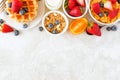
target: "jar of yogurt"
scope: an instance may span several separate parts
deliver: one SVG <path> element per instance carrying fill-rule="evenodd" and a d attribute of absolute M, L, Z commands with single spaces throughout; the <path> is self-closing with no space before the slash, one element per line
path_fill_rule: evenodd
<path fill-rule="evenodd" d="M 45 0 L 46 7 L 51 10 L 58 10 L 61 6 L 62 4 L 62 0 Z"/>

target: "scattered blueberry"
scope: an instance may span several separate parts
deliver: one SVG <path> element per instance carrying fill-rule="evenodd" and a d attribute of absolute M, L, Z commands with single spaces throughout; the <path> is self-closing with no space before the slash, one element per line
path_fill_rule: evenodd
<path fill-rule="evenodd" d="M 104 6 L 104 3 L 102 2 L 99 3 L 101 8 L 105 7 Z"/>
<path fill-rule="evenodd" d="M 54 34 L 58 34 L 58 31 L 57 30 L 53 30 L 52 34 L 53 33 Z"/>
<path fill-rule="evenodd" d="M 39 31 L 43 31 L 43 27 L 39 27 Z"/>
<path fill-rule="evenodd" d="M 26 7 L 22 9 L 25 10 L 26 14 L 28 12 L 28 8 Z"/>
<path fill-rule="evenodd" d="M 23 15 L 27 12 L 23 9 L 21 9 L 19 13 L 21 15 Z"/>
<path fill-rule="evenodd" d="M 59 19 L 58 21 L 57 19 L 55 22 L 56 25 L 59 25 L 60 23 Z"/>
<path fill-rule="evenodd" d="M 109 13 L 109 12 L 106 11 L 104 12 L 108 17 Z"/>
<path fill-rule="evenodd" d="M 4 22 L 4 20 L 2 19 L 0 19 L 0 24 L 3 24 Z"/>
<path fill-rule="evenodd" d="M 119 4 L 120 4 L 120 0 L 117 0 Z"/>
<path fill-rule="evenodd" d="M 6 15 L 10 15 L 9 14 L 6 10 L 5 13 Z"/>
<path fill-rule="evenodd" d="M 103 13 L 101 11 L 99 14 L 99 17 L 103 17 Z"/>
<path fill-rule="evenodd" d="M 111 28 L 112 31 L 117 31 L 117 26 L 115 25 L 114 24 Z"/>
<path fill-rule="evenodd" d="M 106 29 L 107 31 L 111 31 L 111 27 L 107 27 Z"/>
<path fill-rule="evenodd" d="M 8 3 L 8 7 L 11 8 L 12 7 L 12 3 Z"/>
<path fill-rule="evenodd" d="M 48 26 L 49 28 L 53 28 L 54 26 L 51 22 Z"/>
<path fill-rule="evenodd" d="M 29 26 L 27 24 L 23 24 L 23 28 L 27 28 Z"/>
<path fill-rule="evenodd" d="M 19 31 L 18 30 L 14 30 L 14 35 L 17 36 L 19 35 Z"/>

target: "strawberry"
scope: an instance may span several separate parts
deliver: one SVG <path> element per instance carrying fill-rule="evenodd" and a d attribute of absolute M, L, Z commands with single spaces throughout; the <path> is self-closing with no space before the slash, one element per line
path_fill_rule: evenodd
<path fill-rule="evenodd" d="M 115 4 L 117 1 L 118 0 L 110 0 L 112 4 Z"/>
<path fill-rule="evenodd" d="M 86 5 L 85 4 L 85 0 L 76 0 L 76 1 L 80 6 L 85 7 Z"/>
<path fill-rule="evenodd" d="M 12 28 L 8 25 L 6 24 L 4 24 L 0 26 L 1 27 L 1 31 L 4 33 L 13 32 L 13 28 Z"/>
<path fill-rule="evenodd" d="M 107 10 L 113 11 L 113 7 L 111 1 L 106 1 L 104 4 L 104 8 L 109 9 Z"/>
<path fill-rule="evenodd" d="M 20 9 L 22 8 L 23 4 L 21 1 L 17 0 L 13 0 L 12 5 L 12 12 L 17 13 L 19 13 Z"/>
<path fill-rule="evenodd" d="M 82 15 L 82 11 L 80 7 L 81 6 L 75 6 L 74 9 L 73 7 L 69 13 L 71 16 L 77 17 Z"/>
<path fill-rule="evenodd" d="M 119 11 L 119 9 L 117 9 L 112 11 L 111 11 L 108 16 L 111 18 L 109 19 L 112 19 L 116 17 Z"/>
<path fill-rule="evenodd" d="M 87 32 L 90 34 L 98 36 L 101 36 L 101 32 L 98 24 L 94 22 L 91 23 L 90 22 L 87 28 Z"/>
<path fill-rule="evenodd" d="M 95 13 L 98 14 L 100 13 L 100 6 L 99 2 L 95 2 L 97 3 L 92 4 L 92 8 Z"/>
<path fill-rule="evenodd" d="M 68 8 L 71 9 L 75 6 L 76 6 L 76 1 L 74 0 L 68 0 Z"/>

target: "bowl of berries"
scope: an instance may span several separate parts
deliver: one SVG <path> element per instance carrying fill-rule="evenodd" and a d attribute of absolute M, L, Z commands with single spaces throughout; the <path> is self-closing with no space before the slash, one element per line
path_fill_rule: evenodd
<path fill-rule="evenodd" d="M 62 12 L 58 11 L 50 11 L 46 13 L 43 17 L 42 21 L 42 25 L 45 31 L 49 34 L 54 36 L 58 36 L 66 32 L 68 28 L 68 25 L 69 23 L 67 18 Z"/>
<path fill-rule="evenodd" d="M 119 21 L 120 21 L 120 0 L 90 0 L 89 3 L 89 12 L 94 21 L 98 23 L 100 25 L 107 25 L 105 26 L 109 25 L 113 25 Z"/>
<path fill-rule="evenodd" d="M 89 6 L 88 5 L 87 0 L 64 0 L 63 3 L 63 7 L 62 5 L 64 13 L 70 18 L 72 19 L 76 19 L 84 17 L 86 14 Z"/>

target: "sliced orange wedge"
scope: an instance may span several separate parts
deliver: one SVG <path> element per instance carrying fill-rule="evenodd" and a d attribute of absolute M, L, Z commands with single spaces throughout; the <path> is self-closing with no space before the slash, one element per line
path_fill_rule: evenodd
<path fill-rule="evenodd" d="M 86 18 L 79 18 L 81 19 L 77 19 L 72 22 L 69 27 L 70 32 L 73 34 L 82 34 L 80 33 L 84 32 L 88 25 L 88 22 Z"/>

